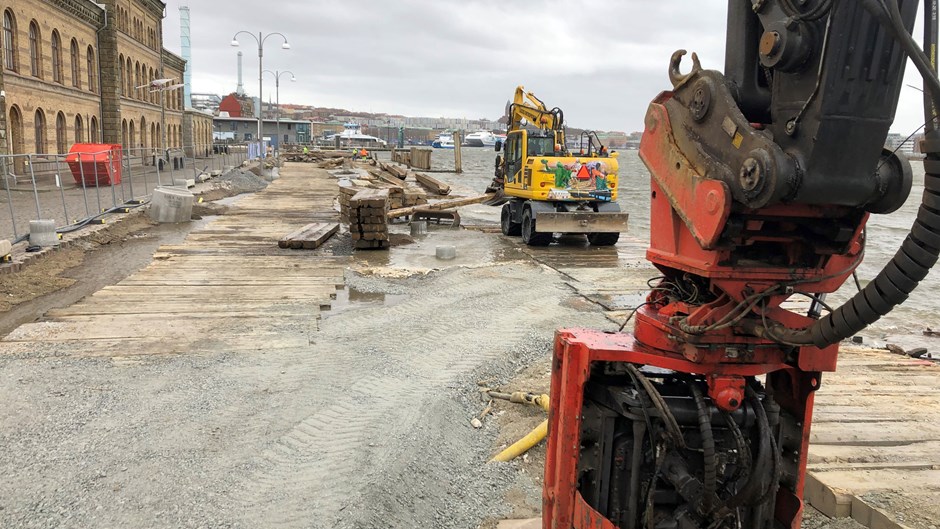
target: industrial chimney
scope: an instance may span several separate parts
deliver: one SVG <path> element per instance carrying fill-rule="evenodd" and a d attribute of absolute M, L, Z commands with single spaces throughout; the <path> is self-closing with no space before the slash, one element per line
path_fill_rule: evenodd
<path fill-rule="evenodd" d="M 179 8 L 180 13 L 182 58 L 186 61 L 183 81 L 184 87 L 184 108 L 192 108 L 192 83 L 191 79 L 192 71 L 190 11 L 187 5 Z"/>
<path fill-rule="evenodd" d="M 244 97 L 245 93 L 243 85 L 242 70 L 242 58 L 243 54 L 240 50 L 237 55 L 237 79 L 238 81 L 236 90 L 236 94 Z"/>

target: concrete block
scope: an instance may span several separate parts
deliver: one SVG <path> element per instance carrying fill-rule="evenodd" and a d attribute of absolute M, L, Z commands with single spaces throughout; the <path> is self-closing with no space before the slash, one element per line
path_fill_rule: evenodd
<path fill-rule="evenodd" d="M 12 251 L 12 244 L 10 240 L 4 239 L 0 239 L 0 258 L 9 255 Z"/>
<path fill-rule="evenodd" d="M 531 518 L 529 519 L 503 520 L 498 522 L 497 529 L 541 529 L 542 525 L 541 518 Z"/>
<path fill-rule="evenodd" d="M 455 246 L 437 246 L 436 249 L 436 258 L 444 260 L 451 260 L 455 258 L 457 254 Z"/>
<path fill-rule="evenodd" d="M 194 200 L 194 196 L 188 190 L 174 187 L 158 187 L 153 192 L 150 207 L 148 213 L 150 218 L 156 222 L 161 223 L 174 223 L 189 222 L 191 218 Z"/>
<path fill-rule="evenodd" d="M 30 223 L 30 230 L 29 241 L 30 245 L 44 247 L 51 247 L 58 246 L 59 242 L 58 234 L 56 233 L 54 220 L 32 220 Z"/>
<path fill-rule="evenodd" d="M 412 236 L 418 236 L 427 235 L 428 231 L 428 225 L 427 221 L 412 221 L 410 224 L 410 231 Z"/>
<path fill-rule="evenodd" d="M 187 189 L 195 186 L 195 180 L 190 178 L 173 178 L 173 187 L 178 187 Z"/>

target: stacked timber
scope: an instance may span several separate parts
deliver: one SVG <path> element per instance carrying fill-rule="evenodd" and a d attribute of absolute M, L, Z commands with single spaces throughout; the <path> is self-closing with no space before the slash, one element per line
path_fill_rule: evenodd
<path fill-rule="evenodd" d="M 387 249 L 389 245 L 388 218 L 389 204 L 389 193 L 387 189 L 365 189 L 360 191 L 350 199 L 350 230 L 356 249 Z"/>
<path fill-rule="evenodd" d="M 339 194 L 338 199 L 340 207 L 341 220 L 348 223 L 350 220 L 350 200 L 360 191 L 351 180 L 339 180 Z"/>
<path fill-rule="evenodd" d="M 422 205 L 427 203 L 427 193 L 423 190 L 418 188 L 404 187 L 388 187 L 390 208 L 398 208 Z"/>
<path fill-rule="evenodd" d="M 393 150 L 391 156 L 391 161 L 402 164 L 407 165 L 411 165 L 411 153 L 405 151 Z"/>

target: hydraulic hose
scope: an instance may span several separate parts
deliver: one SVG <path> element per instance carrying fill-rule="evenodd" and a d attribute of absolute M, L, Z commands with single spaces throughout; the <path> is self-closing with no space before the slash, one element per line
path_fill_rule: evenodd
<path fill-rule="evenodd" d="M 826 347 L 854 335 L 892 310 L 906 299 L 937 261 L 940 254 L 940 139 L 933 123 L 933 108 L 940 108 L 940 81 L 928 58 L 913 39 L 903 24 L 896 0 L 887 0 L 885 5 L 879 0 L 858 0 L 881 23 L 888 29 L 917 68 L 924 81 L 925 91 L 931 98 L 933 105 L 925 105 L 925 119 L 929 125 L 926 141 L 925 180 L 922 202 L 910 232 L 893 258 L 865 288 L 833 312 L 815 322 L 812 326 L 798 330 L 775 327 L 772 332 L 774 337 L 785 343 Z M 933 15 L 928 11 L 925 24 L 930 26 Z M 932 2 L 927 0 L 928 10 Z"/>
<path fill-rule="evenodd" d="M 533 447 L 546 437 L 548 432 L 548 420 L 546 419 L 529 433 L 518 441 L 514 443 L 492 458 L 489 462 L 507 462 L 523 454 Z"/>

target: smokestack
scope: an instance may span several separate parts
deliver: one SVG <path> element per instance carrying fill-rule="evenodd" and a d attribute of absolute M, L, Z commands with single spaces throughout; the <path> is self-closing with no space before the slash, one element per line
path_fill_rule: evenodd
<path fill-rule="evenodd" d="M 182 58 L 186 61 L 183 80 L 184 88 L 184 108 L 192 108 L 192 86 L 191 81 L 192 69 L 191 42 L 190 11 L 187 5 L 179 8 L 180 13 Z"/>
<path fill-rule="evenodd" d="M 236 94 L 244 97 L 245 93 L 243 85 L 242 66 L 242 58 L 243 54 L 240 50 L 237 55 L 237 83 Z"/>

